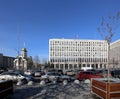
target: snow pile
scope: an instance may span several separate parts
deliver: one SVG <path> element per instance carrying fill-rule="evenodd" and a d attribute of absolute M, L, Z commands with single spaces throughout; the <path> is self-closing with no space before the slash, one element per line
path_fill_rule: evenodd
<path fill-rule="evenodd" d="M 52 83 L 55 84 L 56 84 L 56 80 L 53 80 Z"/>
<path fill-rule="evenodd" d="M 90 80 L 88 79 L 87 78 L 84 82 L 84 83 L 89 84 L 90 84 Z"/>
<path fill-rule="evenodd" d="M 63 80 L 63 85 L 67 85 L 68 83 L 68 81 L 67 80 Z"/>
<path fill-rule="evenodd" d="M 19 80 L 16 85 L 23 85 L 23 82 L 20 80 Z"/>
<path fill-rule="evenodd" d="M 75 85 L 76 84 L 80 84 L 79 80 L 74 80 Z"/>
<path fill-rule="evenodd" d="M 33 81 L 29 81 L 27 85 L 33 85 Z"/>
<path fill-rule="evenodd" d="M 40 82 L 40 86 L 44 86 L 45 85 L 45 81 L 43 80 L 41 81 Z"/>

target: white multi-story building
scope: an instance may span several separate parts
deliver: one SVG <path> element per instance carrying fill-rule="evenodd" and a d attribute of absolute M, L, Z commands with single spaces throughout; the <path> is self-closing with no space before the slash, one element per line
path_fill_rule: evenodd
<path fill-rule="evenodd" d="M 112 43 L 111 42 L 110 49 L 110 66 L 113 68 L 120 68 L 120 40 L 118 40 L 116 41 Z"/>
<path fill-rule="evenodd" d="M 81 69 L 81 67 L 85 67 L 100 68 L 106 68 L 107 64 L 108 46 L 107 42 L 103 40 L 89 40 L 73 39 L 50 39 L 49 42 L 49 59 L 51 66 L 52 66 L 56 69 L 64 69 L 62 70 L 69 69 Z"/>

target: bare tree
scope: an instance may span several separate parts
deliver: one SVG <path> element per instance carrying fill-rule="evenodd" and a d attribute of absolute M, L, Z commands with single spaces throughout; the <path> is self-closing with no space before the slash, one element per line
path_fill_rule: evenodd
<path fill-rule="evenodd" d="M 33 60 L 35 68 L 35 69 L 40 68 L 40 60 L 39 56 L 35 56 Z"/>
<path fill-rule="evenodd" d="M 33 69 L 33 61 L 32 56 L 31 56 L 27 58 L 28 64 L 28 69 Z"/>
<path fill-rule="evenodd" d="M 120 14 L 120 12 L 117 12 L 117 14 L 113 16 L 103 17 L 102 18 L 100 26 L 98 29 L 98 31 L 101 35 L 103 39 L 107 42 L 108 46 L 108 58 L 107 62 L 108 70 L 108 83 L 110 81 L 109 76 L 110 71 L 110 67 L 109 62 L 110 64 L 109 60 L 110 62 L 110 43 L 112 39 L 112 37 L 113 37 L 115 33 L 117 28 L 118 28 L 119 24 Z"/>
<path fill-rule="evenodd" d="M 120 16 L 120 12 L 118 12 L 117 15 L 114 16 L 102 17 L 101 23 L 99 28 L 98 29 L 98 33 L 99 31 L 103 39 L 105 39 L 109 44 L 111 42 L 112 38 L 115 33 L 117 28 L 118 28 Z"/>
<path fill-rule="evenodd" d="M 45 64 L 47 63 L 47 59 L 46 58 L 42 58 L 41 61 L 41 65 L 42 63 L 41 68 L 41 69 L 45 69 Z"/>

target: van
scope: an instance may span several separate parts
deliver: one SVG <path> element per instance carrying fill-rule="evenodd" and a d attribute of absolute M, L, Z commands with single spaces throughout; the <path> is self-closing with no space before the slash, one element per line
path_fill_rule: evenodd
<path fill-rule="evenodd" d="M 90 67 L 81 67 L 82 70 L 86 71 L 94 68 Z"/>

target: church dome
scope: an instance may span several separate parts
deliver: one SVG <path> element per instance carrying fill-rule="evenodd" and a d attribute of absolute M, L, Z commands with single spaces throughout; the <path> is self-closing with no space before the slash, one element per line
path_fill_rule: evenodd
<path fill-rule="evenodd" d="M 22 48 L 22 51 L 27 52 L 26 48 Z"/>

